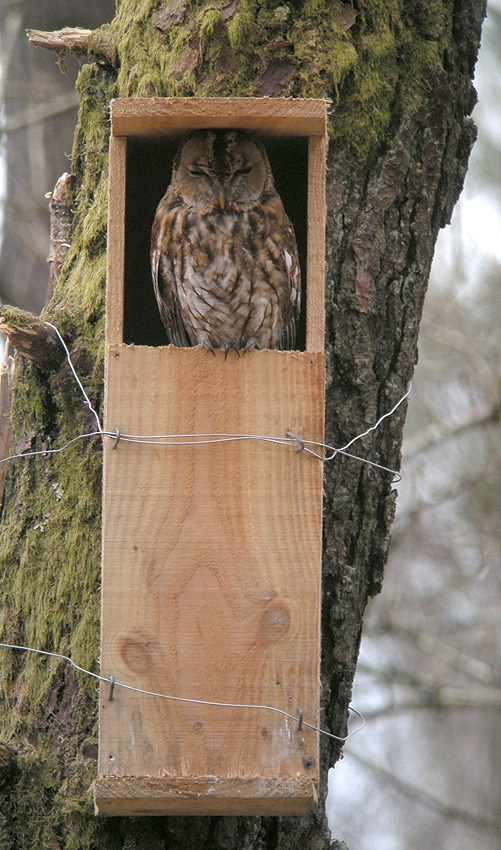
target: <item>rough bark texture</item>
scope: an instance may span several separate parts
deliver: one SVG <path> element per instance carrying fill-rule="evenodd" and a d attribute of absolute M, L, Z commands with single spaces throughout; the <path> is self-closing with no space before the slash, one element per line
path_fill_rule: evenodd
<path fill-rule="evenodd" d="M 84 65 L 78 82 L 81 104 L 73 156 L 75 214 L 70 247 L 46 313 L 68 340 L 93 401 L 99 405 L 102 383 L 106 203 L 107 109 L 110 97 L 142 95 L 286 95 L 332 97 L 328 183 L 327 330 L 327 440 L 340 446 L 372 424 L 403 395 L 416 363 L 419 321 L 437 232 L 449 219 L 462 183 L 475 130 L 468 117 L 475 99 L 471 81 L 484 11 L 484 0 L 430 0 L 423 2 L 361 0 L 351 5 L 330 0 L 295 0 L 285 4 L 240 0 L 228 4 L 118 0 L 116 19 L 99 34 L 110 62 Z M 2 650 L 0 737 L 16 754 L 9 783 L 1 786 L 0 847 L 10 850 L 20 847 L 150 850 L 192 848 L 317 849 L 330 846 L 322 804 L 305 818 L 180 818 L 95 820 L 88 790 L 95 772 L 96 685 L 59 662 Z M 2 571 L 1 640 L 63 652 L 85 667 L 97 670 L 99 606 L 100 453 L 98 443 L 86 441 L 51 459 L 25 460 L 12 467 L 6 486 L 0 532 Z M 390 475 L 339 455 L 326 469 L 324 525 L 323 694 L 326 728 L 343 735 L 366 603 L 381 587 L 395 499 Z M 65 364 L 45 374 L 27 360 L 17 371 L 12 418 L 17 446 L 58 445 L 92 425 Z M 405 409 L 401 409 L 355 447 L 357 452 L 389 467 L 398 468 Z M 321 742 L 325 770 L 340 754 L 335 741 Z"/>

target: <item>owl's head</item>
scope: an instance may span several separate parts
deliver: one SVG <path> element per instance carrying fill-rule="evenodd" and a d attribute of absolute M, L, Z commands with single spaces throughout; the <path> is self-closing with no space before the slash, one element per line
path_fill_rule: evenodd
<path fill-rule="evenodd" d="M 273 191 L 273 178 L 267 154 L 262 144 L 239 131 L 229 130 L 201 130 L 193 133 L 182 142 L 175 156 L 171 185 L 181 196 L 184 203 L 204 213 L 218 209 L 228 212 L 252 209 L 266 192 Z"/>

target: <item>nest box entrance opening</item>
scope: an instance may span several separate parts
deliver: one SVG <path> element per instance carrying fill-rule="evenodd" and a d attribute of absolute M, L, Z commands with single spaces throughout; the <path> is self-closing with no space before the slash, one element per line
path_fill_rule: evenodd
<path fill-rule="evenodd" d="M 160 319 L 152 284 L 150 265 L 150 235 L 157 205 L 166 190 L 171 178 L 172 165 L 178 146 L 187 133 L 159 138 L 140 136 L 127 138 L 126 169 L 124 296 L 123 311 L 124 315 L 123 340 L 127 344 L 146 345 L 167 345 L 166 334 Z M 301 311 L 297 328 L 296 350 L 305 350 L 306 343 L 307 281 L 307 209 L 308 183 L 308 141 L 306 137 L 276 137 L 259 134 L 257 138 L 264 144 L 268 155 L 276 187 L 295 230 L 301 269 L 302 290 Z M 248 130 L 249 136 L 257 135 Z"/>
<path fill-rule="evenodd" d="M 111 111 L 112 132 L 110 148 L 110 204 L 108 262 L 107 340 L 111 342 L 151 346 L 163 346 L 169 344 L 160 318 L 153 289 L 149 255 L 152 224 L 157 206 L 171 180 L 172 164 L 180 142 L 195 129 L 233 129 L 242 130 L 263 143 L 269 158 L 276 188 L 295 231 L 301 270 L 301 312 L 297 323 L 295 349 L 301 351 L 323 351 L 324 303 L 326 101 L 264 98 L 162 98 L 144 99 L 113 100 Z"/>

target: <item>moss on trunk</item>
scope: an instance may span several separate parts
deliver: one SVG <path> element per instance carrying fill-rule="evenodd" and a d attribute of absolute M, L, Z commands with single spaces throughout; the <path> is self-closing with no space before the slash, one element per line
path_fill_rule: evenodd
<path fill-rule="evenodd" d="M 416 360 L 419 321 L 436 234 L 449 217 L 461 186 L 474 133 L 467 117 L 475 101 L 471 81 L 484 9 L 484 0 L 433 0 L 409 4 L 396 0 L 361 0 L 352 4 L 327 0 L 236 0 L 229 2 L 118 0 L 115 20 L 92 35 L 89 44 L 90 63 L 83 66 L 78 83 L 80 108 L 73 153 L 74 219 L 71 244 L 52 299 L 42 314 L 57 325 L 71 347 L 76 366 L 96 407 L 101 402 L 104 332 L 109 102 L 112 97 L 276 95 L 331 98 L 328 206 L 328 353 L 327 432 L 337 446 L 368 427 L 403 394 Z M 95 770 L 97 684 L 58 661 L 2 650 L 0 738 L 19 752 L 13 776 L 1 790 L 0 847 L 46 848 L 259 848 L 328 847 L 328 835 L 321 807 L 304 819 L 176 818 L 112 823 L 95 820 L 88 790 Z M 101 459 L 99 439 L 88 437 L 59 454 L 13 461 L 4 496 L 0 530 L 2 573 L 1 640 L 64 653 L 86 668 L 98 671 Z M 389 478 L 339 456 L 326 473 L 323 641 L 323 696 L 328 727 L 342 733 L 350 695 L 367 596 L 380 589 L 395 498 Z M 57 447 L 95 426 L 64 361 L 46 374 L 26 360 L 17 365 L 12 412 L 15 446 L 20 451 Z M 404 410 L 363 443 L 363 452 L 387 466 L 398 467 Z M 331 743 L 322 748 L 325 767 L 334 762 L 339 748 Z"/>

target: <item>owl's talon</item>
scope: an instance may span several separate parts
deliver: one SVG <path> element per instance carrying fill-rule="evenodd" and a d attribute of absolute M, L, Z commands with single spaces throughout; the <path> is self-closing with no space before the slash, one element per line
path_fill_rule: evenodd
<path fill-rule="evenodd" d="M 247 341 L 244 347 L 243 352 L 244 356 L 249 350 L 256 350 L 259 346 L 259 342 L 257 338 L 256 337 L 252 337 L 247 340 Z"/>
<path fill-rule="evenodd" d="M 227 343 L 223 348 L 223 349 L 225 353 L 225 359 L 226 361 L 229 351 L 231 350 L 235 351 L 238 357 L 240 357 L 240 351 L 236 344 L 234 343 Z"/>
<path fill-rule="evenodd" d="M 213 346 L 209 339 L 205 339 L 201 342 L 200 342 L 198 347 L 205 349 L 209 351 L 215 356 L 215 351 Z"/>

